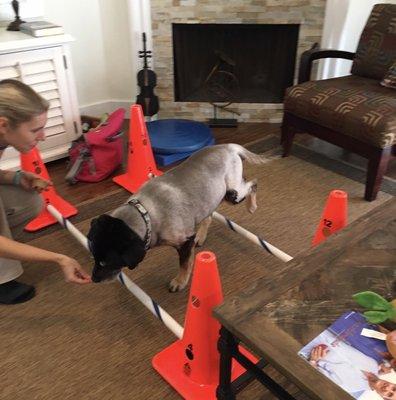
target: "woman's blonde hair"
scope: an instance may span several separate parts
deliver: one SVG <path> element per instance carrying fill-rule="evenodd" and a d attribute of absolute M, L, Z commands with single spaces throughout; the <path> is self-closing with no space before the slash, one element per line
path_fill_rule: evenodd
<path fill-rule="evenodd" d="M 0 117 L 4 117 L 8 119 L 9 123 L 12 128 L 16 128 L 21 123 L 26 122 L 48 110 L 50 103 L 37 93 L 29 86 L 17 80 L 9 79 L 4 80 L 0 81 Z"/>

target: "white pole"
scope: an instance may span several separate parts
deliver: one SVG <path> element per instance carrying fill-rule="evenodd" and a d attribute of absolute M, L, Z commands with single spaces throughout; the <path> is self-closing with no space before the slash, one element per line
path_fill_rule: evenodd
<path fill-rule="evenodd" d="M 70 221 L 63 217 L 63 216 L 55 207 L 48 203 L 47 208 L 48 212 L 57 220 L 62 227 L 66 229 L 84 246 L 86 250 L 90 251 L 88 240 Z"/>
<path fill-rule="evenodd" d="M 138 286 L 123 273 L 121 272 L 118 277 L 119 281 L 147 308 L 149 309 L 151 313 L 163 322 L 166 327 L 170 330 L 180 339 L 182 338 L 184 330 L 182 326 L 175 320 L 150 297 Z"/>
<path fill-rule="evenodd" d="M 282 251 L 276 247 L 267 242 L 258 236 L 254 234 L 230 220 L 225 217 L 221 214 L 214 212 L 212 215 L 214 219 L 215 219 L 223 224 L 228 227 L 235 232 L 238 233 L 254 243 L 264 249 L 271 254 L 275 256 L 285 262 L 290 261 L 293 257 Z"/>
<path fill-rule="evenodd" d="M 119 281 L 155 316 L 170 330 L 180 339 L 182 339 L 184 328 L 164 310 L 149 296 L 123 273 L 121 272 L 118 277 Z M 89 242 L 86 236 L 81 233 L 69 220 L 65 219 L 57 209 L 51 205 L 47 205 L 47 209 L 52 216 L 59 222 L 61 226 L 68 230 L 87 250 L 91 252 L 90 249 Z"/>

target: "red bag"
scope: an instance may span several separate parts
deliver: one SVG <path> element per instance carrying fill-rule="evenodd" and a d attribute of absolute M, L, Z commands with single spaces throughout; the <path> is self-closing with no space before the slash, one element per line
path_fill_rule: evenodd
<path fill-rule="evenodd" d="M 107 120 L 96 128 L 87 132 L 80 138 L 72 142 L 72 146 L 69 150 L 69 156 L 72 165 L 66 177 L 67 182 L 74 184 L 78 181 L 89 182 L 97 182 L 106 178 L 117 168 L 122 164 L 123 147 L 122 132 L 121 130 L 125 114 L 125 110 L 121 108 L 110 114 Z"/>

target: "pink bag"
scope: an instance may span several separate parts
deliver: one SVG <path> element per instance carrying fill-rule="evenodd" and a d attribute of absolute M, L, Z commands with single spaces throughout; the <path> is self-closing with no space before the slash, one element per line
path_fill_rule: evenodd
<path fill-rule="evenodd" d="M 107 120 L 96 128 L 87 132 L 80 138 L 72 142 L 72 146 L 69 150 L 69 156 L 72 165 L 66 177 L 67 182 L 73 184 L 78 181 L 89 182 L 97 182 L 106 178 L 117 168 L 122 164 L 123 147 L 122 132 L 121 130 L 125 114 L 125 110 L 121 108 L 110 114 Z"/>

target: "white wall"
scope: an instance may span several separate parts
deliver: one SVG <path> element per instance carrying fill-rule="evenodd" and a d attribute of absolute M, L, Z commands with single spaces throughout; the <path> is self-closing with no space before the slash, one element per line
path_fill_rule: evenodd
<path fill-rule="evenodd" d="M 80 109 L 82 114 L 97 115 L 110 111 L 120 106 L 128 107 L 134 100 L 136 94 L 134 88 L 135 74 L 132 68 L 129 31 L 127 0 L 44 0 L 44 19 L 62 25 L 67 33 L 71 34 L 76 39 L 71 45 L 73 66 Z"/>
<path fill-rule="evenodd" d="M 19 0 L 19 14 L 22 20 L 25 18 L 31 18 L 41 16 L 43 15 L 43 0 Z M 15 14 L 11 5 L 11 0 L 0 0 L 0 16 L 1 26 L 7 26 L 10 21 L 14 20 Z"/>
<path fill-rule="evenodd" d="M 362 31 L 365 25 L 372 8 L 375 4 L 384 2 L 389 3 L 396 4 L 396 0 L 328 0 L 326 4 L 325 19 L 321 47 L 323 48 L 343 50 L 355 52 Z M 340 76 L 349 75 L 352 62 L 347 60 L 331 59 L 321 61 L 319 69 L 318 77 L 324 79 Z"/>
<path fill-rule="evenodd" d="M 108 88 L 111 98 L 120 100 L 131 99 L 132 94 L 135 94 L 135 75 L 132 70 L 132 65 L 130 32 L 129 28 L 127 0 L 99 0 L 99 4 L 101 16 L 101 23 L 103 31 L 103 42 L 107 77 L 112 77 L 108 82 Z"/>
<path fill-rule="evenodd" d="M 127 0 L 128 6 L 129 25 L 130 45 L 131 53 L 137 55 L 132 58 L 132 69 L 135 77 L 140 68 L 141 70 L 143 65 L 143 60 L 138 58 L 138 51 L 143 49 L 142 34 L 144 31 L 146 34 L 147 46 L 147 50 L 152 50 L 152 40 L 151 19 L 150 0 Z M 135 78 L 135 92 L 138 93 L 140 89 L 137 86 L 137 81 Z M 149 63 L 149 67 L 153 68 L 154 62 L 152 57 Z"/>

